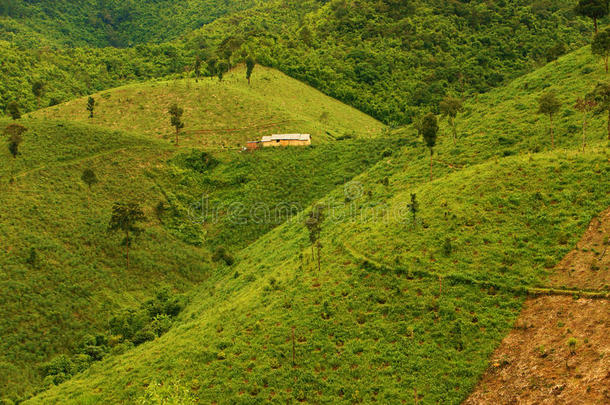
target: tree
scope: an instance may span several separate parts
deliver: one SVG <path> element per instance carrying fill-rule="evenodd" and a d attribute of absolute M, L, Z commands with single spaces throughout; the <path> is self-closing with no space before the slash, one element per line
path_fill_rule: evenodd
<path fill-rule="evenodd" d="M 455 120 L 458 114 L 464 110 L 462 101 L 458 98 L 450 97 L 446 97 L 439 105 L 440 110 L 443 117 L 446 117 L 448 121 L 452 128 L 453 134 L 453 140 L 455 145 L 457 138 L 457 132 L 456 127 Z"/>
<path fill-rule="evenodd" d="M 182 117 L 184 110 L 177 105 L 178 104 L 173 104 L 169 110 L 171 125 L 175 127 L 176 133 L 176 140 L 175 145 L 178 146 L 179 142 L 179 136 L 180 130 L 184 128 L 184 124 L 182 121 Z"/>
<path fill-rule="evenodd" d="M 248 81 L 248 84 L 251 84 L 251 79 L 252 73 L 256 64 L 255 60 L 252 56 L 248 56 L 246 59 L 246 77 Z"/>
<path fill-rule="evenodd" d="M 437 117 L 432 113 L 428 113 L 423 119 L 420 126 L 420 131 L 426 144 L 430 151 L 430 181 L 434 180 L 433 179 L 433 154 L 437 139 L 439 127 Z"/>
<path fill-rule="evenodd" d="M 94 111 L 95 105 L 96 103 L 94 98 L 89 96 L 87 104 L 87 109 L 89 112 L 89 118 L 93 118 L 94 116 Z"/>
<path fill-rule="evenodd" d="M 410 198 L 412 199 L 408 205 L 409 211 L 411 212 L 413 220 L 413 224 L 415 225 L 417 220 L 417 214 L 419 210 L 419 203 L 417 200 L 417 194 L 413 193 L 412 193 Z"/>
<path fill-rule="evenodd" d="M 607 124 L 608 140 L 610 140 L 610 83 L 599 83 L 592 92 L 587 95 L 587 98 L 596 102 L 596 106 L 595 113 L 599 114 L 608 112 L 608 122 Z"/>
<path fill-rule="evenodd" d="M 37 101 L 37 106 L 39 110 L 40 108 L 40 101 L 44 91 L 44 83 L 41 81 L 37 81 L 32 84 L 32 92 L 35 97 L 36 97 Z"/>
<path fill-rule="evenodd" d="M 318 271 L 320 271 L 321 263 L 320 257 L 321 249 L 321 245 L 319 240 L 321 232 L 321 227 L 324 220 L 324 207 L 316 204 L 305 221 L 305 225 L 309 232 L 309 239 L 312 245 L 312 260 L 315 259 L 314 252 L 314 247 L 317 247 L 318 255 Z"/>
<path fill-rule="evenodd" d="M 12 101 L 8 103 L 7 107 L 7 111 L 13 120 L 16 120 L 21 118 L 21 113 L 19 107 L 19 106 L 16 101 Z"/>
<path fill-rule="evenodd" d="M 20 136 L 29 130 L 25 127 L 21 125 L 17 124 L 10 124 L 3 130 L 3 134 L 9 137 L 10 139 L 10 137 L 15 135 Z"/>
<path fill-rule="evenodd" d="M 602 18 L 607 15 L 609 11 L 608 4 L 608 0 L 579 0 L 579 1 L 575 8 L 575 12 L 579 15 L 593 19 L 595 28 L 595 33 L 598 34 L 598 19 Z"/>
<path fill-rule="evenodd" d="M 197 56 L 195 60 L 194 66 L 194 70 L 196 82 L 198 82 L 201 72 L 201 67 L 202 61 L 200 56 Z"/>
<path fill-rule="evenodd" d="M 554 134 L 553 117 L 560 109 L 562 105 L 560 100 L 559 100 L 554 92 L 548 92 L 539 97 L 539 106 L 538 113 L 541 114 L 548 115 L 550 120 L 550 127 L 551 145 L 554 149 Z"/>
<path fill-rule="evenodd" d="M 225 73 L 228 71 L 229 67 L 228 63 L 225 61 L 220 61 L 216 66 L 216 73 L 219 80 L 220 81 L 222 81 Z"/>
<path fill-rule="evenodd" d="M 123 232 L 125 236 L 123 243 L 126 248 L 127 269 L 129 269 L 129 249 L 132 241 L 132 237 L 137 237 L 142 231 L 138 226 L 139 223 L 145 221 L 146 219 L 145 215 L 138 203 L 132 202 L 128 203 L 118 202 L 113 205 L 112 214 L 108 227 L 108 231 L 112 233 Z"/>
<path fill-rule="evenodd" d="M 16 158 L 19 153 L 19 147 L 23 140 L 20 134 L 14 134 L 10 136 L 8 145 L 9 151 L 13 157 L 14 158 Z"/>
<path fill-rule="evenodd" d="M 583 152 L 585 151 L 586 143 L 586 135 L 587 125 L 588 113 L 595 110 L 597 103 L 591 96 L 586 96 L 583 98 L 578 98 L 576 102 L 575 108 L 579 111 L 583 113 L 582 139 L 582 144 Z"/>
<path fill-rule="evenodd" d="M 592 54 L 602 57 L 605 63 L 605 70 L 607 74 L 609 69 L 608 63 L 608 59 L 610 55 L 610 28 L 608 28 L 603 31 L 596 34 L 593 41 L 591 45 Z"/>
<path fill-rule="evenodd" d="M 99 182 L 93 170 L 89 168 L 83 171 L 81 178 L 84 183 L 90 188 L 95 184 Z"/>

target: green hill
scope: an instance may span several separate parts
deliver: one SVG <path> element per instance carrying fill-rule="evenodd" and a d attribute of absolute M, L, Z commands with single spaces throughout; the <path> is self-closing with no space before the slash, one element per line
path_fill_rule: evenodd
<path fill-rule="evenodd" d="M 87 108 L 87 97 L 31 113 L 31 117 L 58 119 L 87 123 L 98 126 L 170 139 L 174 139 L 174 130 L 170 123 L 168 108 L 175 103 L 184 108 L 184 134 L 181 144 L 189 146 L 202 146 L 214 148 L 244 146 L 247 141 L 258 140 L 264 135 L 275 133 L 310 133 L 315 144 L 346 136 L 369 138 L 379 136 L 383 127 L 381 123 L 364 114 L 272 69 L 256 66 L 250 86 L 245 77 L 245 66 L 233 70 L 220 82 L 216 79 L 162 81 L 127 86 L 93 95 L 96 100 L 95 116 L 90 120 Z"/>
<path fill-rule="evenodd" d="M 174 294 L 186 293 L 224 265 L 239 250 L 299 212 L 339 184 L 343 184 L 404 144 L 404 139 L 381 137 L 382 124 L 278 73 L 261 69 L 259 73 L 260 85 L 253 81 L 252 90 L 230 74 L 225 83 L 155 83 L 110 91 L 108 99 L 100 97 L 100 121 L 87 125 L 70 116 L 70 105 L 56 108 L 72 121 L 43 118 L 25 118 L 17 122 L 27 128 L 17 158 L 10 156 L 5 134 L 0 152 L 0 201 L 4 213 L 0 218 L 0 267 L 2 271 L 0 298 L 6 313 L 0 324 L 1 347 L 0 398 L 23 399 L 42 388 L 49 362 L 61 354 L 70 356 L 87 346 L 88 355 L 79 357 L 79 370 L 98 357 L 110 354 L 86 343 L 106 333 L 109 319 L 138 310 L 165 287 Z M 154 102 L 155 87 L 175 89 L 169 97 L 179 97 L 188 113 L 196 111 L 200 97 L 217 98 L 199 115 L 192 113 L 203 127 L 222 120 L 230 125 L 251 125 L 269 119 L 271 123 L 294 122 L 320 136 L 315 146 L 244 153 L 234 149 L 219 149 L 203 135 L 186 135 L 184 144 L 190 147 L 177 148 L 162 138 L 167 132 L 146 130 L 148 121 L 165 120 L 165 112 L 146 110 L 143 103 L 127 113 L 104 109 L 106 100 L 128 100 L 122 93 L 126 90 Z M 129 271 L 125 267 L 125 251 L 121 236 L 107 233 L 113 203 L 121 201 L 138 201 L 146 216 L 144 231 L 131 248 Z M 273 220 L 257 221 L 256 213 L 235 211 L 235 207 L 250 207 L 256 204 L 272 209 Z M 105 111 L 123 119 L 123 129 L 103 128 Z M 235 146 L 248 132 L 228 135 L 223 131 L 213 135 Z M 81 178 L 85 169 L 92 169 L 100 183 L 88 188 Z M 202 91 L 189 99 L 186 86 Z M 204 196 L 210 203 L 208 212 L 200 205 Z M 0 120 L 2 130 L 13 121 Z M 124 343 L 112 352 L 129 349 Z M 342 136 L 335 139 L 325 131 Z M 140 111 L 150 111 L 142 118 Z M 230 105 L 234 112 L 222 108 Z"/>
<path fill-rule="evenodd" d="M 389 154 L 354 181 L 336 189 L 318 202 L 327 208 L 321 239 L 321 270 L 312 258 L 304 221 L 308 211 L 277 227 L 238 254 L 236 266 L 219 270 L 199 286 L 177 324 L 166 335 L 119 356 L 113 356 L 34 399 L 32 403 L 87 403 L 148 401 L 171 397 L 180 402 L 252 403 L 298 401 L 344 403 L 412 403 L 416 394 L 423 403 L 461 403 L 487 366 L 489 355 L 511 327 L 528 288 L 544 286 L 547 273 L 576 242 L 592 217 L 610 205 L 607 179 L 610 172 L 610 158 L 604 116 L 592 119 L 587 152 L 580 151 L 580 116 L 571 111 L 574 102 L 604 77 L 599 65 L 584 48 L 469 103 L 458 125 L 460 136 L 456 146 L 446 134 L 436 149 L 433 182 L 427 182 L 429 155 L 409 127 L 396 132 L 395 136 L 412 140 L 398 153 Z M 565 103 L 557 123 L 558 147 L 550 151 L 545 117 L 536 116 L 538 96 L 553 88 Z M 419 208 L 415 224 L 409 211 L 415 193 Z"/>

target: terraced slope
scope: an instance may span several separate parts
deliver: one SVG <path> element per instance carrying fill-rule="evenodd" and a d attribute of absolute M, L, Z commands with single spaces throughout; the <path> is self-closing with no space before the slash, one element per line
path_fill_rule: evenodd
<path fill-rule="evenodd" d="M 593 217 L 610 205 L 610 157 L 602 118 L 593 120 L 587 151 L 580 151 L 579 117 L 570 111 L 573 100 L 592 88 L 602 76 L 599 65 L 582 50 L 470 103 L 458 129 L 462 136 L 456 145 L 445 135 L 436 151 L 433 182 L 427 182 L 429 155 L 417 142 L 409 127 L 396 134 L 414 140 L 400 152 L 388 156 L 353 182 L 338 188 L 321 201 L 327 213 L 323 226 L 320 270 L 312 254 L 304 222 L 307 212 L 272 231 L 239 253 L 236 267 L 217 273 L 201 287 L 176 327 L 162 337 L 122 356 L 110 358 L 36 398 L 31 403 L 132 401 L 160 396 L 172 397 L 182 403 L 246 403 L 299 401 L 342 403 L 401 403 L 460 403 L 471 391 L 488 365 L 489 356 L 511 328 L 529 289 L 545 287 L 548 273 L 574 245 Z M 550 88 L 557 90 L 566 104 L 558 124 L 559 148 L 549 151 L 544 117 L 535 116 L 537 96 Z M 415 221 L 409 208 L 414 193 L 419 204 Z"/>
<path fill-rule="evenodd" d="M 73 100 L 64 104 L 32 113 L 31 117 L 62 119 L 144 134 L 159 138 L 174 140 L 174 130 L 171 126 L 168 111 L 169 107 L 175 103 L 184 108 L 184 134 L 179 141 L 181 145 L 211 148 L 229 147 L 234 148 L 245 145 L 247 140 L 255 140 L 272 133 L 311 133 L 314 145 L 347 135 L 368 138 L 380 135 L 383 125 L 370 117 L 327 96 L 277 71 L 257 66 L 250 86 L 245 79 L 245 68 L 240 67 L 235 69 L 220 82 L 216 79 L 205 78 L 197 82 L 193 79 L 187 80 L 156 82 L 127 86 L 93 95 L 97 102 L 93 119 L 88 119 L 87 98 Z"/>

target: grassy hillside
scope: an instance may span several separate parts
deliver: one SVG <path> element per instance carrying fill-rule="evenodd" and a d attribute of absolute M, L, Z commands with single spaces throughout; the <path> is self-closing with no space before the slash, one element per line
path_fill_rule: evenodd
<path fill-rule="evenodd" d="M 370 117 L 276 71 L 257 66 L 250 86 L 245 79 L 245 67 L 233 69 L 220 83 L 217 79 L 205 78 L 196 83 L 194 79 L 155 82 L 127 86 L 93 95 L 97 101 L 94 118 L 90 119 L 86 110 L 87 98 L 73 100 L 63 104 L 32 113 L 31 117 L 59 119 L 84 122 L 101 127 L 117 129 L 173 140 L 175 131 L 171 126 L 168 112 L 169 106 L 175 103 L 185 109 L 183 120 L 185 124 L 181 145 L 219 148 L 244 146 L 248 140 L 258 140 L 264 135 L 275 133 L 311 133 L 314 145 L 346 135 L 364 138 L 369 138 L 380 135 L 383 125 Z"/>
<path fill-rule="evenodd" d="M 112 358 L 59 387 L 46 392 L 35 402 L 107 402 L 132 401 L 154 391 L 157 384 L 177 383 L 202 402 L 242 403 L 295 401 L 347 403 L 412 401 L 415 389 L 424 403 L 459 403 L 468 394 L 486 367 L 486 360 L 520 310 L 522 288 L 537 283 L 544 274 L 544 266 L 552 265 L 566 252 L 593 215 L 610 203 L 604 180 L 609 174 L 607 153 L 567 154 L 561 152 L 511 158 L 474 167 L 429 184 L 390 194 L 372 178 L 363 185 L 374 190 L 346 205 L 340 204 L 334 213 L 344 215 L 339 223 L 328 220 L 324 227 L 322 271 L 310 259 L 302 216 L 272 232 L 241 253 L 237 267 L 204 288 L 185 314 L 182 324 L 157 341 L 146 344 L 123 357 Z M 403 212 L 412 192 L 420 196 L 422 223 L 413 228 L 408 217 L 394 217 L 387 220 L 366 220 L 382 205 L 391 213 Z M 292 327 L 296 337 L 296 365 L 292 367 Z M 336 192 L 326 202 L 341 203 L 342 192 Z M 500 186 L 494 179 L 510 177 L 512 181 Z M 562 177 L 562 190 L 556 189 L 553 179 Z M 509 200 L 502 205 L 498 202 L 504 195 Z M 442 247 L 448 237 L 451 249 Z"/>
<path fill-rule="evenodd" d="M 260 69 L 251 88 L 231 74 L 224 83 L 151 83 L 123 96 L 124 88 L 108 92 L 109 98 L 100 97 L 98 112 L 110 122 L 121 117 L 124 127 L 104 128 L 104 120 L 74 119 L 69 114 L 71 106 L 59 106 L 72 121 L 28 118 L 17 121 L 28 128 L 16 159 L 9 154 L 6 135 L 1 135 L 0 163 L 1 202 L 4 214 L 0 219 L 2 284 L 0 300 L 7 311 L 0 324 L 1 349 L 0 398 L 23 399 L 40 388 L 46 373 L 41 366 L 61 354 L 73 357 L 87 337 L 107 333 L 109 319 L 126 310 L 135 310 L 164 286 L 175 292 L 187 292 L 217 270 L 220 263 L 337 186 L 343 184 L 404 144 L 400 138 L 379 137 L 383 125 L 368 117 L 276 72 Z M 262 151 L 251 153 L 215 148 L 224 141 L 233 147 L 252 132 L 235 134 L 228 132 L 187 135 L 184 139 L 185 146 L 178 149 L 162 138 L 168 133 L 147 125 L 149 121 L 161 121 L 164 112 L 151 111 L 141 104 L 127 112 L 105 109 L 106 99 L 126 102 L 137 95 L 157 107 L 166 101 L 154 98 L 166 89 L 173 89 L 169 96 L 182 102 L 187 112 L 184 118 L 195 117 L 199 126 L 225 121 L 230 125 L 252 125 L 268 119 L 272 123 L 293 122 L 319 136 L 313 147 Z M 132 247 L 130 270 L 125 270 L 125 254 L 121 236 L 107 233 L 113 202 L 138 200 L 146 213 L 145 230 Z M 235 211 L 235 207 L 263 204 L 274 214 L 272 221 L 258 221 L 258 213 Z M 81 179 L 84 169 L 93 169 L 100 182 L 89 189 Z M 201 96 L 215 100 L 202 111 L 197 107 Z M 78 361 L 87 365 L 95 356 L 89 353 Z M 203 211 L 202 196 L 208 197 L 210 211 Z M 202 91 L 189 99 L 188 86 Z M 221 246 L 226 253 L 217 260 L 215 253 Z M 341 134 L 343 140 L 336 140 L 325 132 Z M 303 106 L 294 94 L 312 103 Z M 258 135 L 273 130 L 255 127 Z M 0 119 L 2 129 L 13 122 Z M 279 85 L 289 96 L 277 95 Z M 281 210 L 282 204 L 290 204 L 290 210 Z M 149 114 L 140 118 L 140 110 Z"/>
<path fill-rule="evenodd" d="M 604 77 L 599 64 L 583 49 L 467 104 L 467 111 L 457 125 L 461 136 L 455 147 L 448 134 L 442 137 L 436 151 L 433 182 L 427 182 L 429 155 L 416 139 L 413 129 L 405 128 L 394 135 L 413 140 L 399 153 L 391 154 L 347 186 L 339 187 L 319 202 L 327 208 L 323 226 L 321 271 L 312 257 L 303 213 L 259 239 L 238 254 L 236 267 L 216 273 L 200 287 L 176 327 L 156 341 L 141 346 L 122 356 L 112 357 L 31 401 L 35 403 L 131 401 L 173 396 L 180 402 L 246 403 L 299 401 L 343 403 L 400 402 L 413 403 L 416 392 L 421 403 L 461 403 L 487 366 L 487 359 L 519 313 L 526 288 L 544 285 L 548 272 L 575 244 L 593 216 L 610 205 L 610 159 L 604 117 L 593 118 L 587 152 L 580 152 L 579 115 L 571 111 L 574 102 Z M 558 148 L 550 151 L 545 117 L 535 116 L 539 94 L 546 90 L 555 89 L 565 103 L 557 122 Z M 420 209 L 414 224 L 409 209 L 412 194 L 416 194 Z"/>

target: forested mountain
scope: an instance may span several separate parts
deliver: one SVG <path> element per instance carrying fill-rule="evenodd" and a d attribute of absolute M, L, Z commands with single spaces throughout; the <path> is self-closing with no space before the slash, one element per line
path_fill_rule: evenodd
<path fill-rule="evenodd" d="M 203 60 L 203 73 L 210 62 L 225 60 L 231 65 L 241 62 L 246 54 L 254 55 L 260 63 L 277 68 L 389 124 L 406 124 L 422 112 L 432 109 L 446 94 L 462 97 L 485 91 L 585 43 L 592 35 L 592 24 L 574 16 L 572 0 L 547 1 L 539 0 L 496 1 L 418 0 L 403 1 L 351 0 L 316 1 L 273 0 L 252 2 L 220 1 L 198 1 L 182 2 L 160 1 L 103 2 L 88 1 L 83 4 L 66 1 L 46 3 L 5 1 L 23 5 L 19 7 L 2 6 L 4 13 L 15 17 L 0 19 L 0 35 L 14 45 L 0 43 L 6 60 L 17 60 L 23 71 L 16 77 L 13 69 L 5 73 L 0 109 L 15 98 L 28 110 L 37 106 L 27 84 L 37 80 L 49 81 L 49 71 L 72 78 L 66 83 L 54 83 L 45 102 L 63 99 L 127 82 L 172 74 L 189 75 L 198 56 Z M 14 47 L 29 38 L 29 46 L 46 29 L 58 44 L 138 46 L 129 50 L 81 51 L 86 56 L 75 65 L 63 63 L 65 51 L 53 51 L 51 57 L 33 56 L 32 51 Z M 142 42 L 169 40 L 180 34 L 180 38 L 157 46 Z M 49 66 L 48 59 L 60 59 L 59 63 Z M 208 66 L 207 73 L 213 74 L 214 66 Z"/>

